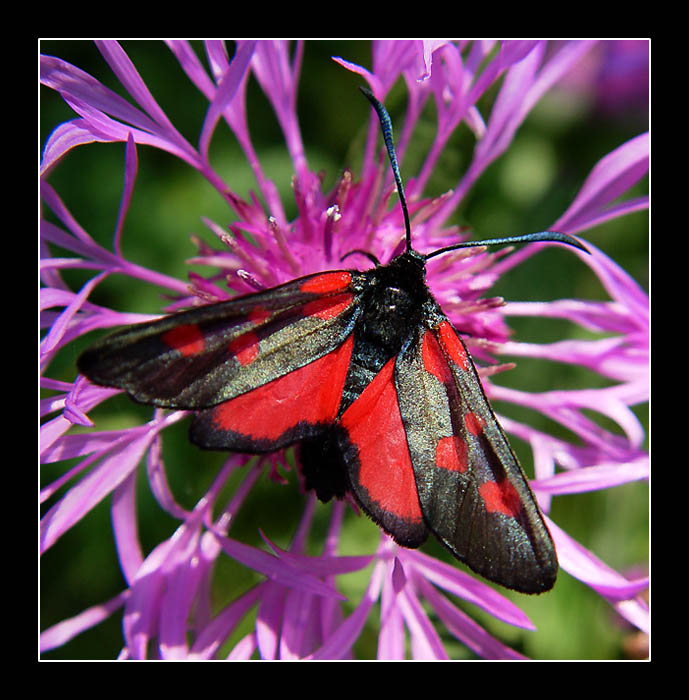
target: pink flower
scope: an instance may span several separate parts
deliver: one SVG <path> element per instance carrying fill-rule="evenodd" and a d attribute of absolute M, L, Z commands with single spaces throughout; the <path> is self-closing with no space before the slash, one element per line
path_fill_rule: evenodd
<path fill-rule="evenodd" d="M 377 123 L 371 117 L 360 169 L 343 173 L 329 192 L 310 167 L 296 112 L 300 72 L 306 44 L 266 41 L 238 41 L 231 59 L 223 42 L 204 43 L 206 66 L 186 41 L 167 44 L 179 66 L 208 103 L 194 147 L 160 107 L 120 44 L 106 40 L 96 45 L 130 99 L 126 100 L 86 73 L 56 57 L 41 57 L 41 82 L 59 93 L 78 116 L 56 127 L 44 146 L 42 197 L 54 217 L 42 220 L 42 369 L 53 369 L 86 332 L 152 318 L 100 306 L 89 300 L 105 279 L 117 274 L 164 289 L 169 298 L 164 312 L 269 287 L 309 272 L 338 268 L 343 254 L 361 248 L 387 262 L 403 237 L 402 213 L 393 196 L 391 177 L 379 159 Z M 401 549 L 383 535 L 377 548 L 344 556 L 346 504 L 334 505 L 325 539 L 314 556 L 316 501 L 309 494 L 300 524 L 282 520 L 283 530 L 295 532 L 285 549 L 272 542 L 285 533 L 264 528 L 264 547 L 250 546 L 230 533 L 263 472 L 280 482 L 291 457 L 279 453 L 263 458 L 229 454 L 201 498 L 188 508 L 170 482 L 161 449 L 165 431 L 187 414 L 154 410 L 143 424 L 117 429 L 93 424 L 90 413 L 115 393 L 77 377 L 74 381 L 42 378 L 42 386 L 54 392 L 42 404 L 41 453 L 45 464 L 65 467 L 42 488 L 41 552 L 49 552 L 109 495 L 115 547 L 125 582 L 119 593 L 45 629 L 40 640 L 44 651 L 58 647 L 123 609 L 122 658 L 355 658 L 364 625 L 376 625 L 378 658 L 405 658 L 407 638 L 412 658 L 449 658 L 447 639 L 453 637 L 481 658 L 519 658 L 523 655 L 496 639 L 459 607 L 449 595 L 474 603 L 490 616 L 522 630 L 535 627 L 513 602 L 475 577 L 419 551 Z M 648 400 L 648 297 L 634 280 L 594 245 L 590 256 L 574 252 L 602 284 L 606 298 L 504 303 L 490 292 L 497 280 L 545 247 L 537 243 L 513 252 L 467 249 L 428 261 L 428 279 L 435 295 L 480 364 L 488 397 L 542 414 L 557 431 L 500 416 L 505 431 L 531 447 L 536 478 L 531 484 L 546 513 L 554 496 L 600 490 L 648 478 L 643 428 L 631 408 Z M 397 127 L 398 157 L 405 158 L 422 114 L 431 102 L 437 118 L 436 136 L 415 177 L 406 176 L 415 248 L 423 252 L 459 241 L 463 231 L 446 223 L 488 167 L 510 147 L 515 134 L 539 100 L 589 52 L 592 42 L 440 42 L 374 41 L 371 69 L 337 57 L 340 67 L 358 74 L 382 100 L 402 76 L 408 93 L 405 117 Z M 218 243 L 197 242 L 196 271 L 185 282 L 132 262 L 126 258 L 127 217 L 135 185 L 141 144 L 168 152 L 196 170 L 221 196 L 236 216 L 232 224 L 204 220 Z M 102 246 L 78 222 L 50 183 L 52 169 L 82 145 L 124 142 L 124 190 L 111 250 Z M 648 170 L 648 134 L 640 134 L 601 158 L 557 222 L 543 221 L 541 227 L 582 235 L 594 225 L 647 208 L 644 195 L 621 200 Z M 555 523 L 549 522 L 562 568 L 608 601 L 623 618 L 647 631 L 646 580 L 617 573 Z M 292 165 L 293 216 L 253 147 L 247 104 L 247 81 L 253 75 L 277 118 Z M 494 383 L 497 355 L 582 366 L 606 384 L 535 392 Z M 230 128 L 253 174 L 257 191 L 239 195 L 211 162 L 211 143 L 222 121 Z M 477 140 L 472 160 L 451 192 L 423 194 L 458 126 L 467 125 Z M 136 503 L 136 478 L 143 458 L 151 495 L 173 525 L 156 546 L 144 545 Z M 572 339 L 535 344 L 510 335 L 509 320 L 515 317 L 558 318 L 582 331 Z M 228 562 L 245 573 L 247 585 L 230 600 L 216 590 L 218 569 Z M 64 280 L 71 269 L 96 272 L 76 291 Z M 343 576 L 359 571 L 366 584 L 342 591 Z"/>

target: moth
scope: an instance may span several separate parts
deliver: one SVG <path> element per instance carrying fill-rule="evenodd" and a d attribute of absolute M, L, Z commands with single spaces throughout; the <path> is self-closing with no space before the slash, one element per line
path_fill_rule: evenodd
<path fill-rule="evenodd" d="M 296 444 L 304 485 L 325 502 L 351 494 L 362 510 L 401 546 L 416 548 L 432 533 L 460 561 L 485 578 L 524 593 L 547 592 L 555 583 L 559 564 L 553 542 L 528 482 L 488 401 L 466 345 L 425 284 L 425 264 L 430 258 L 458 248 L 538 241 L 561 242 L 589 252 L 570 235 L 550 231 L 453 245 L 423 255 L 413 249 L 408 211 L 392 137 L 391 117 L 369 90 L 361 88 L 378 116 L 406 222 L 406 250 L 385 265 L 363 250 L 375 266 L 368 270 L 344 269 L 311 274 L 275 287 L 125 328 L 96 343 L 79 357 L 78 370 L 96 384 L 124 389 L 134 401 L 153 406 L 194 411 L 189 439 L 202 448 L 262 454 Z"/>

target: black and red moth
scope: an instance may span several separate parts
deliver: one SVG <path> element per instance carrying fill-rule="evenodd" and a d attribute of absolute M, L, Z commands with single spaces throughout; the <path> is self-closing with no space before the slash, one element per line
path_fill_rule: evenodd
<path fill-rule="evenodd" d="M 135 401 L 159 407 L 195 410 L 189 439 L 202 448 L 262 453 L 296 444 L 305 488 L 314 490 L 322 502 L 351 493 L 361 508 L 401 546 L 418 548 L 432 532 L 453 555 L 483 577 L 520 592 L 535 593 L 551 590 L 559 568 L 553 543 L 525 476 L 487 400 L 471 358 L 461 339 L 425 284 L 425 262 L 431 257 L 459 247 L 533 241 L 561 241 L 585 250 L 575 238 L 552 232 L 458 244 L 424 255 L 412 250 L 409 219 L 387 112 L 368 90 L 361 88 L 379 115 L 405 218 L 406 251 L 386 264 L 375 261 L 374 269 L 318 272 L 264 291 L 186 311 L 121 330 L 90 347 L 78 360 L 79 371 L 97 384 L 124 389 Z"/>

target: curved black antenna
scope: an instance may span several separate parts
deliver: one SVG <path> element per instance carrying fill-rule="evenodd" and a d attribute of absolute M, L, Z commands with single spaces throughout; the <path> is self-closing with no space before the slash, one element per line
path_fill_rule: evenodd
<path fill-rule="evenodd" d="M 361 86 L 360 90 L 373 106 L 379 119 L 386 148 L 392 168 L 403 212 L 406 234 L 406 252 L 412 251 L 410 220 L 401 176 L 396 156 L 392 134 L 392 125 L 390 117 L 384 106 L 379 102 L 368 88 Z M 426 260 L 449 251 L 469 247 L 500 245 L 515 243 L 538 242 L 559 242 L 570 245 L 590 254 L 587 248 L 576 239 L 567 234 L 553 231 L 540 232 L 490 239 L 479 241 L 467 241 L 442 248 L 422 256 Z M 361 252 L 375 262 L 375 258 L 361 250 L 351 252 Z"/>
<path fill-rule="evenodd" d="M 376 267 L 380 266 L 380 261 L 371 253 L 362 249 L 353 249 L 345 254 L 340 258 L 340 262 L 344 261 L 348 257 L 353 254 L 358 253 L 367 257 L 370 261 L 374 263 Z"/>
<path fill-rule="evenodd" d="M 393 141 L 392 130 L 392 123 L 389 114 L 383 105 L 379 102 L 368 88 L 360 86 L 360 90 L 372 105 L 376 112 L 379 119 L 386 148 L 392 168 L 395 181 L 403 212 L 405 225 L 406 245 L 407 252 L 412 250 L 410 221 L 403 184 L 398 164 Z"/>
<path fill-rule="evenodd" d="M 426 260 L 446 252 L 457 249 L 469 247 L 498 245 L 514 243 L 539 242 L 559 242 L 567 244 L 577 248 L 589 254 L 591 253 L 583 244 L 573 237 L 567 234 L 553 231 L 544 231 L 541 232 L 491 239 L 475 241 L 468 241 L 445 247 L 424 255 L 424 259 Z"/>

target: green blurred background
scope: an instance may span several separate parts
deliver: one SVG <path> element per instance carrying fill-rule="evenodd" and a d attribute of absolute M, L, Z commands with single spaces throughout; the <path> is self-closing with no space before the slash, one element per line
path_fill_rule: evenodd
<path fill-rule="evenodd" d="M 562 214 L 599 158 L 647 128 L 647 113 L 635 106 L 615 112 L 603 111 L 591 93 L 572 89 L 552 92 L 535 109 L 520 129 L 509 151 L 486 171 L 450 222 L 472 227 L 478 237 L 543 230 Z M 223 225 L 234 218 L 220 196 L 197 172 L 166 152 L 138 146 L 139 172 L 123 235 L 124 255 L 139 264 L 185 280 L 189 268 L 184 261 L 196 252 L 189 238 L 193 232 L 216 246 L 216 239 L 200 221 L 205 216 Z M 309 166 L 324 173 L 324 189 L 329 189 L 347 165 L 357 174 L 370 108 L 355 89 L 362 81 L 330 59 L 334 55 L 371 68 L 369 41 L 306 41 L 299 91 L 298 113 Z M 536 598 L 510 593 L 539 629 L 529 634 L 498 623 L 469 604 L 458 603 L 490 631 L 521 652 L 542 659 L 628 659 L 627 646 L 635 636 L 608 604 L 563 571 L 553 592 Z M 112 539 L 108 498 L 42 556 L 40 572 L 41 630 L 115 595 L 124 587 Z M 608 564 L 623 572 L 648 558 L 648 485 L 635 483 L 602 492 L 554 499 L 551 515 L 559 525 Z M 94 144 L 71 151 L 48 178 L 79 223 L 102 245 L 111 249 L 123 182 L 124 144 Z M 162 42 L 124 41 L 123 46 L 167 116 L 188 141 L 196 146 L 207 104 Z M 570 252 L 554 246 L 503 277 L 492 293 L 513 300 L 543 300 L 565 298 L 607 299 L 595 276 Z M 302 510 L 303 500 L 292 471 L 285 486 L 261 479 L 231 531 L 233 537 L 260 546 L 259 527 L 281 546 L 288 546 Z M 247 95 L 250 133 L 266 174 L 278 187 L 289 218 L 297 215 L 290 184 L 292 165 L 272 109 L 252 77 Z M 223 454 L 201 452 L 188 443 L 185 423 L 164 432 L 164 458 L 172 489 L 183 506 L 191 508 L 207 488 L 223 462 Z M 642 211 L 580 234 L 608 254 L 644 288 L 648 287 L 648 216 Z M 499 383 L 530 391 L 605 386 L 608 382 L 582 369 L 521 359 L 516 370 L 498 375 Z M 158 313 L 165 302 L 157 288 L 113 275 L 92 294 L 93 302 L 121 310 Z M 115 616 L 43 658 L 113 659 L 122 647 L 121 614 Z M 221 123 L 211 145 L 211 164 L 233 190 L 245 198 L 256 186 L 247 163 L 228 128 Z M 41 41 L 41 53 L 57 56 L 83 69 L 130 100 L 91 41 Z M 474 138 L 464 126 L 454 134 L 425 191 L 436 196 L 456 184 L 470 163 Z M 175 524 L 154 502 L 141 468 L 139 493 L 140 531 L 146 553 L 174 530 Z M 516 339 L 539 343 L 586 335 L 566 322 L 511 318 Z M 99 430 L 136 424 L 150 417 L 150 411 L 119 396 L 91 412 Z M 217 606 L 221 607 L 258 579 L 225 558 L 218 565 Z M 427 107 L 401 169 L 405 177 L 416 174 L 435 132 L 434 111 Z M 54 126 L 75 116 L 55 92 L 40 87 L 40 149 Z M 348 514 L 342 553 L 370 552 L 379 535 L 369 520 Z M 47 375 L 73 381 L 77 354 L 91 341 L 89 337 L 61 352 Z M 500 403 L 495 410 L 566 438 L 566 433 L 537 414 Z M 357 645 L 358 658 L 375 658 L 377 615 L 372 615 Z M 400 79 L 386 102 L 399 132 L 407 94 Z M 342 578 L 345 592 L 355 603 L 368 581 L 362 574 Z M 331 506 L 318 505 L 313 541 L 316 548 L 327 525 Z M 472 654 L 448 635 L 446 648 L 453 658 L 472 658 Z M 63 277 L 76 291 L 92 274 L 66 270 Z M 64 464 L 42 466 L 41 483 L 49 483 L 66 469 Z M 528 446 L 513 442 L 527 473 L 532 473 Z M 497 91 L 494 87 L 478 105 L 486 116 Z M 643 194 L 648 186 L 644 179 L 626 198 Z M 647 405 L 634 410 L 647 427 Z M 441 548 L 430 542 L 425 550 L 444 558 Z M 250 631 L 250 619 L 233 640 Z M 590 414 L 607 428 L 613 427 L 603 417 Z M 199 41 L 193 45 L 204 56 Z"/>

